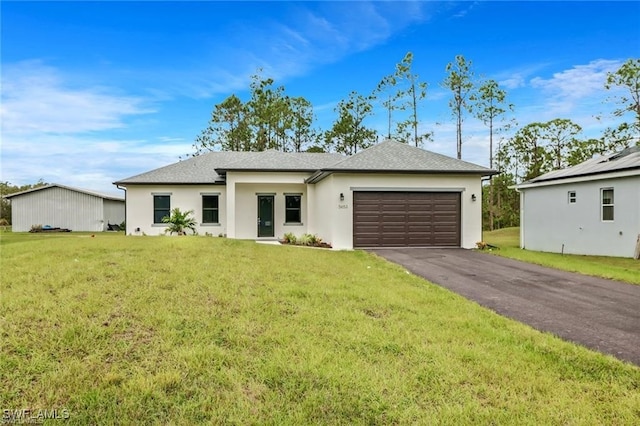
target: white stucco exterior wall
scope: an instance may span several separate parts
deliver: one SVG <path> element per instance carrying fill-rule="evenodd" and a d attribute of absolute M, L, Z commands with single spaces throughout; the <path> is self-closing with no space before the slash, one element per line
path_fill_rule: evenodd
<path fill-rule="evenodd" d="M 315 184 L 304 184 L 310 173 L 296 172 L 227 172 L 226 185 L 130 185 L 127 189 L 127 233 L 134 235 L 162 235 L 167 225 L 153 224 L 153 195 L 171 195 L 171 209 L 178 207 L 182 210 L 193 210 L 198 226 L 198 233 L 224 234 L 230 238 L 258 239 L 258 211 L 257 198 L 260 193 L 274 195 L 274 238 L 281 238 L 286 233 L 291 232 L 297 236 L 307 233 L 315 234 L 337 249 L 353 249 L 353 190 L 401 191 L 405 190 L 461 192 L 461 247 L 474 248 L 476 242 L 481 240 L 481 181 L 479 175 L 450 175 L 442 174 L 428 175 L 344 173 L 334 173 Z M 219 225 L 202 225 L 202 194 L 219 194 Z M 301 224 L 285 224 L 285 194 L 301 194 Z M 472 201 L 472 194 L 476 195 L 477 201 Z M 342 192 L 344 200 L 339 200 Z"/>
<path fill-rule="evenodd" d="M 274 238 L 280 238 L 286 233 L 291 232 L 298 236 L 307 232 L 308 222 L 308 204 L 307 185 L 303 182 L 311 173 L 297 172 L 228 172 L 226 178 L 227 198 L 227 215 L 229 219 L 227 225 L 227 236 L 231 238 L 248 239 L 258 239 L 258 213 L 257 198 L 258 194 L 274 194 Z M 285 223 L 285 194 L 302 194 L 301 205 L 301 215 L 302 223 L 294 225 Z"/>
<path fill-rule="evenodd" d="M 274 195 L 274 237 L 264 237 L 281 239 L 285 233 L 293 232 L 297 237 L 307 232 L 307 193 L 305 185 L 297 184 L 268 184 L 240 183 L 236 185 L 235 229 L 235 238 L 244 239 L 258 239 L 258 205 L 257 201 L 258 195 Z M 301 224 L 285 224 L 285 194 L 301 194 Z"/>
<path fill-rule="evenodd" d="M 309 223 L 309 233 L 317 235 L 325 242 L 333 244 L 335 233 L 337 228 L 333 225 L 337 222 L 335 218 L 338 207 L 339 199 L 339 195 L 334 186 L 334 175 L 330 175 L 317 184 L 310 184 L 309 187 L 314 189 L 308 193 L 313 193 L 313 198 L 310 197 L 310 203 L 314 208 L 313 219 Z"/>
<path fill-rule="evenodd" d="M 640 233 L 640 175 L 619 178 L 557 184 L 520 189 L 521 213 L 521 247 L 530 250 L 575 254 L 615 256 L 622 257 L 633 257 L 637 238 Z M 605 188 L 614 188 L 614 221 L 603 221 L 601 217 L 601 191 Z M 576 191 L 576 203 L 568 203 L 568 191 Z"/>
<path fill-rule="evenodd" d="M 167 225 L 153 224 L 153 195 L 170 195 L 170 209 L 179 208 L 183 211 L 193 210 L 197 224 L 197 230 L 199 234 L 210 233 L 217 236 L 226 233 L 226 188 L 222 185 L 131 185 L 127 187 L 126 201 L 127 199 L 126 220 L 127 234 L 134 235 L 163 235 Z M 202 194 L 213 195 L 219 195 L 219 224 L 202 224 Z"/>
<path fill-rule="evenodd" d="M 316 184 L 316 197 L 317 219 L 311 229 L 337 249 L 353 249 L 353 190 L 401 191 L 406 190 L 461 192 L 461 248 L 475 248 L 477 242 L 482 239 L 481 212 L 481 181 L 479 175 L 448 175 L 444 174 L 424 175 L 368 174 L 364 173 L 336 173 L 321 181 Z M 340 193 L 344 194 L 344 201 L 339 201 Z M 476 195 L 477 202 L 472 201 L 472 194 Z"/>

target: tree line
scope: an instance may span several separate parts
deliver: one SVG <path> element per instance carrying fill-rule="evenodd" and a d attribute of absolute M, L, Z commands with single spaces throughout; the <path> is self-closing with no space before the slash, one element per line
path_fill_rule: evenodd
<path fill-rule="evenodd" d="M 476 79 L 472 62 L 460 54 L 445 66 L 445 76 L 440 85 L 450 92 L 449 107 L 456 130 L 456 150 L 458 159 L 462 158 L 464 121 L 470 116 L 486 124 L 489 138 L 489 166 L 501 172 L 484 187 L 484 223 L 488 229 L 519 225 L 519 196 L 508 187 L 550 171 L 577 164 L 596 155 L 610 153 L 640 143 L 640 59 L 630 58 L 617 71 L 608 73 L 603 85 L 605 89 L 621 89 L 623 94 L 602 100 L 616 105 L 611 117 L 597 117 L 601 120 L 619 121 L 618 126 L 608 127 L 599 138 L 583 138 L 581 126 L 566 118 L 558 118 L 545 122 L 534 122 L 519 126 L 513 118 L 514 105 L 507 101 L 507 93 L 494 79 Z M 249 99 L 244 102 L 234 93 L 214 107 L 208 124 L 197 137 L 194 144 L 195 155 L 211 150 L 254 151 L 273 149 L 284 151 L 335 152 L 351 155 L 377 142 L 380 136 L 423 147 L 434 135 L 420 126 L 419 107 L 426 98 L 428 86 L 413 70 L 413 54 L 408 52 L 391 73 L 382 77 L 371 93 L 363 94 L 353 91 L 335 107 L 336 118 L 329 129 L 316 128 L 312 103 L 305 98 L 288 96 L 283 86 L 276 86 L 273 79 L 263 77 L 259 72 L 251 78 Z M 385 114 L 386 134 L 380 135 L 366 123 L 380 110 Z"/>
<path fill-rule="evenodd" d="M 388 127 L 386 137 L 419 146 L 431 138 L 431 132 L 421 133 L 418 113 L 420 104 L 427 96 L 427 83 L 421 81 L 418 75 L 413 72 L 413 54 L 409 51 L 389 75 L 383 77 L 368 95 L 352 91 L 335 106 L 336 118 L 329 129 L 321 129 L 315 125 L 315 117 L 312 104 L 304 97 L 289 96 L 283 86 L 276 86 L 274 79 L 262 76 L 260 70 L 252 76 L 249 88 L 249 99 L 243 101 L 236 94 L 232 94 L 214 107 L 207 125 L 196 138 L 194 145 L 195 155 L 212 150 L 247 151 L 259 151 L 269 149 L 285 151 L 336 152 L 350 155 L 370 146 L 379 140 L 378 132 L 366 123 L 374 116 L 377 105 L 383 108 L 387 116 Z"/>

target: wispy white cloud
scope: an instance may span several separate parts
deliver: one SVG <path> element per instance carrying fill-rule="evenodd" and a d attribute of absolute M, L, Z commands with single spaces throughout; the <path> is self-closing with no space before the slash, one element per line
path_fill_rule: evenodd
<path fill-rule="evenodd" d="M 534 77 L 530 82 L 531 86 L 536 89 L 540 89 L 548 99 L 548 106 L 553 114 L 562 114 L 574 111 L 586 102 L 601 102 L 606 96 L 604 86 L 608 72 L 613 72 L 621 66 L 622 62 L 614 60 L 597 59 L 585 65 L 577 65 L 570 69 L 555 73 L 549 78 Z"/>
<path fill-rule="evenodd" d="M 522 74 L 516 73 L 510 76 L 510 77 L 500 80 L 499 83 L 501 86 L 507 89 L 515 89 L 523 87 L 526 85 L 526 79 Z"/>
<path fill-rule="evenodd" d="M 153 112 L 141 98 L 120 94 L 118 89 L 101 86 L 83 86 L 73 82 L 60 71 L 39 61 L 29 61 L 4 66 L 2 78 L 2 103 L 0 114 L 2 121 L 2 159 L 2 179 L 18 184 L 34 183 L 39 177 L 46 181 L 102 190 L 112 190 L 111 182 L 132 170 L 149 165 L 154 167 L 172 162 L 180 155 L 188 151 L 190 144 L 183 141 L 166 139 L 161 141 L 127 139 L 119 140 L 107 135 L 113 130 L 127 127 L 129 118 Z"/>
<path fill-rule="evenodd" d="M 119 128 L 124 126 L 124 117 L 148 113 L 152 111 L 145 106 L 142 99 L 123 95 L 113 94 L 113 89 L 105 87 L 74 87 L 69 81 L 65 81 L 56 69 L 45 65 L 39 61 L 28 61 L 3 66 L 2 85 L 2 106 L 0 110 L 3 134 L 58 133 L 79 133 Z"/>
<path fill-rule="evenodd" d="M 190 143 L 180 142 L 164 142 L 159 140 L 129 139 L 118 140 L 110 139 L 102 139 L 98 136 L 74 135 L 33 134 L 29 135 L 13 135 L 9 140 L 3 139 L 2 150 L 2 181 L 7 180 L 15 184 L 23 184 L 32 183 L 41 178 L 47 181 L 103 191 L 113 191 L 114 187 L 111 183 L 117 180 L 175 162 L 179 157 L 189 151 Z"/>
<path fill-rule="evenodd" d="M 464 18 L 474 7 L 478 5 L 479 2 L 475 1 L 468 1 L 470 2 L 465 2 L 463 3 L 464 7 L 460 10 L 456 10 L 453 16 L 453 18 Z"/>
<path fill-rule="evenodd" d="M 229 93 L 247 88 L 249 78 L 260 67 L 264 74 L 279 81 L 289 78 L 303 75 L 318 66 L 333 63 L 351 54 L 370 49 L 384 42 L 401 30 L 411 25 L 428 19 L 431 4 L 419 1 L 397 2 L 358 1 L 354 2 L 322 2 L 313 4 L 293 3 L 287 9 L 286 16 L 251 25 L 235 22 L 227 38 L 208 44 L 201 65 L 195 68 L 176 68 L 172 70 L 155 70 L 146 74 L 161 79 L 166 90 L 182 95 L 199 98 Z"/>
<path fill-rule="evenodd" d="M 511 90 L 526 87 L 530 80 L 535 74 L 540 72 L 549 66 L 549 64 L 543 62 L 541 63 L 528 64 L 512 69 L 504 70 L 493 76 L 491 78 L 497 81 L 501 87 Z"/>

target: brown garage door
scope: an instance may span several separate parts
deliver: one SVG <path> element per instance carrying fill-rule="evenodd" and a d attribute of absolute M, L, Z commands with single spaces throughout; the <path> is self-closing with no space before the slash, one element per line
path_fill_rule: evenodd
<path fill-rule="evenodd" d="M 353 213 L 353 235 L 354 247 L 403 247 L 460 246 L 460 193 L 438 192 L 354 192 Z"/>

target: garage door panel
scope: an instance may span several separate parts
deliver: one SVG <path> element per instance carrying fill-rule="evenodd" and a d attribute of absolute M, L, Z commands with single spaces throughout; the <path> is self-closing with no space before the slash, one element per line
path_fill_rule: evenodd
<path fill-rule="evenodd" d="M 354 247 L 397 247 L 460 246 L 460 193 L 398 192 L 354 192 L 353 222 L 354 230 Z"/>
<path fill-rule="evenodd" d="M 431 203 L 419 204 L 415 204 L 415 203 L 407 206 L 406 210 L 409 212 L 422 212 L 429 211 L 433 208 Z"/>
<path fill-rule="evenodd" d="M 411 234 L 428 234 L 434 231 L 430 224 L 414 224 L 412 225 L 407 226 L 407 231 Z M 419 236 L 423 237 L 425 236 L 421 235 Z M 408 237 L 411 238 L 411 235 Z"/>
<path fill-rule="evenodd" d="M 434 216 L 435 215 L 430 212 L 409 212 L 406 216 L 409 222 L 413 222 L 426 221 L 431 222 L 434 220 Z"/>
<path fill-rule="evenodd" d="M 378 211 L 386 213 L 390 213 L 397 212 L 403 213 L 406 212 L 406 206 L 403 204 L 399 202 L 398 204 L 386 204 L 386 203 L 379 206 Z"/>
<path fill-rule="evenodd" d="M 382 219 L 383 222 L 401 222 L 403 223 L 407 221 L 407 214 L 403 212 L 385 212 L 377 216 Z"/>

